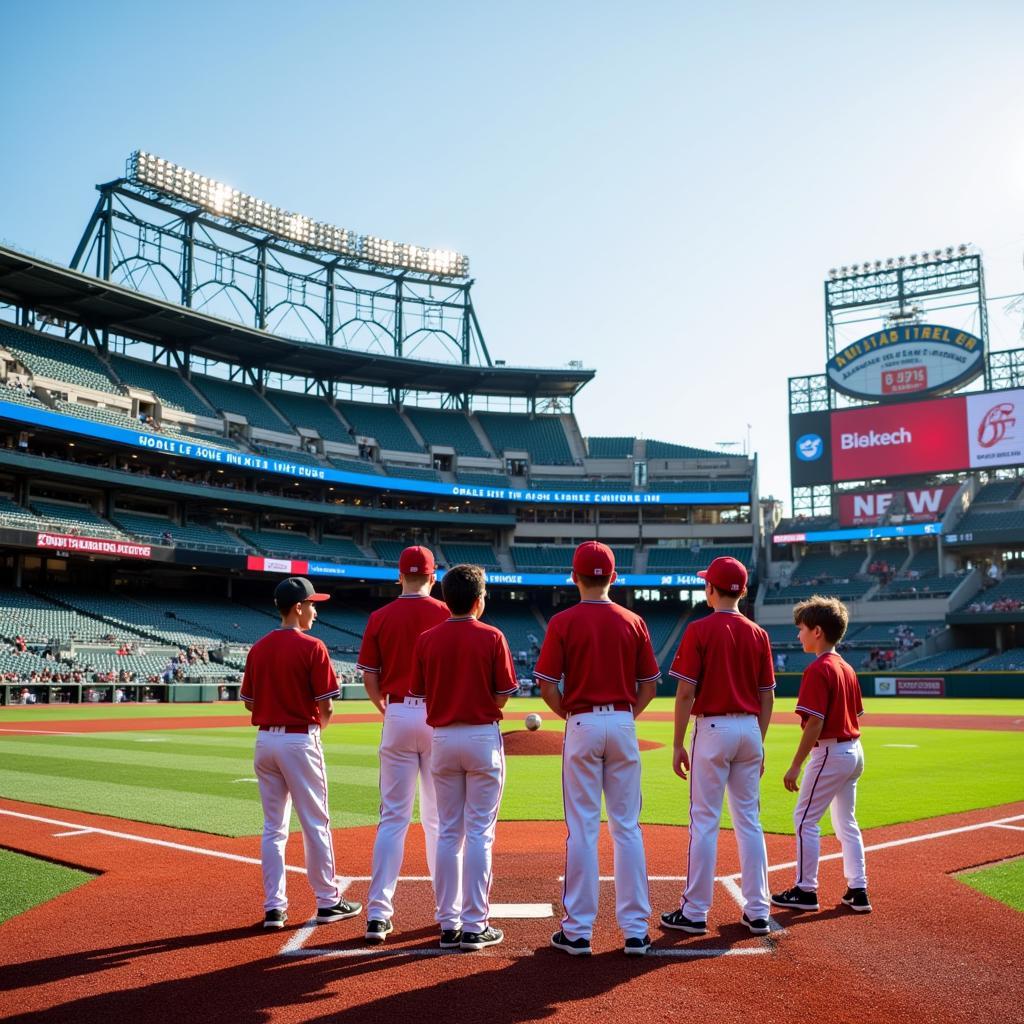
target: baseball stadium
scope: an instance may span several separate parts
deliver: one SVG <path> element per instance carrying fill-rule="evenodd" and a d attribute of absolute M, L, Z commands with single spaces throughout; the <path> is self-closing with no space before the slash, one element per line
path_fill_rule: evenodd
<path fill-rule="evenodd" d="M 258 198 L 159 155 L 137 150 L 119 175 L 103 183 L 68 266 L 0 245 L 0 1015 L 11 1021 L 370 1021 L 475 1014 L 495 1024 L 532 1020 L 674 1020 L 697 1007 L 721 1021 L 1007 1021 L 1020 1015 L 1024 934 L 1024 349 L 991 349 L 982 253 L 964 244 L 833 268 L 823 275 L 823 341 L 793 358 L 823 371 L 789 378 L 790 501 L 761 495 L 757 452 L 706 449 L 685 436 L 644 438 L 618 409 L 613 435 L 576 415 L 575 400 L 602 366 L 524 366 L 489 350 L 467 255 L 358 233 L 292 211 L 302 196 Z M 282 930 L 260 928 L 261 807 L 253 765 L 254 730 L 239 694 L 249 649 L 280 623 L 271 597 L 281 579 L 304 576 L 327 595 L 312 631 L 327 646 L 340 686 L 323 744 L 338 886 L 345 898 L 365 904 L 379 810 L 381 721 L 356 664 L 370 615 L 398 596 L 398 557 L 410 545 L 433 551 L 439 577 L 457 563 L 482 566 L 488 583 L 484 621 L 506 637 L 518 682 L 500 723 L 508 769 L 494 844 L 491 915 L 506 941 L 478 952 L 438 949 L 432 886 L 418 811 L 409 832 L 388 941 L 366 943 L 363 917 L 317 925 L 295 818 L 287 854 L 291 919 Z M 839 841 L 823 821 L 820 912 L 774 908 L 766 936 L 741 926 L 740 863 L 725 810 L 707 935 L 658 929 L 658 912 L 678 908 L 687 866 L 689 789 L 671 770 L 676 679 L 667 674 L 686 631 L 708 613 L 702 572 L 719 556 L 742 563 L 750 581 L 741 609 L 769 634 L 777 686 L 760 799 L 772 892 L 792 884 L 795 802 L 779 781 L 801 733 L 795 698 L 812 655 L 801 648 L 791 608 L 813 594 L 841 598 L 851 621 L 838 650 L 856 671 L 863 700 L 866 772 L 857 803 L 874 912 L 849 912 Z M 615 553 L 614 601 L 643 617 L 661 674 L 655 699 L 638 719 L 652 942 L 644 957 L 624 956 L 614 917 L 612 838 L 603 828 L 597 845 L 601 898 L 590 958 L 568 961 L 548 944 L 562 914 L 566 838 L 561 763 L 564 724 L 542 699 L 534 669 L 552 617 L 578 600 L 571 573 L 576 545 L 596 539 Z"/>

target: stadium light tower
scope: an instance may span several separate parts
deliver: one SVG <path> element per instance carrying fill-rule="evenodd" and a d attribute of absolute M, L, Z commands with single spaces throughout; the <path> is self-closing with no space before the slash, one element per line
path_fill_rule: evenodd
<path fill-rule="evenodd" d="M 469 258 L 459 252 L 398 242 L 323 222 L 276 205 L 140 149 L 129 157 L 124 177 L 97 186 L 100 196 L 70 266 L 187 307 L 298 340 L 399 357 L 490 366 L 492 362 L 470 297 Z"/>

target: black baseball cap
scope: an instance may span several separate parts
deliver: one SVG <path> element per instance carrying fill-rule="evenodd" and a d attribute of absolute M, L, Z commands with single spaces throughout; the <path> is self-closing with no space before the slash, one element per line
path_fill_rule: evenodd
<path fill-rule="evenodd" d="M 274 593 L 274 601 L 276 606 L 282 610 L 290 608 L 296 604 L 305 601 L 321 602 L 330 599 L 330 595 L 316 592 L 310 581 L 304 577 L 290 577 L 277 584 Z"/>

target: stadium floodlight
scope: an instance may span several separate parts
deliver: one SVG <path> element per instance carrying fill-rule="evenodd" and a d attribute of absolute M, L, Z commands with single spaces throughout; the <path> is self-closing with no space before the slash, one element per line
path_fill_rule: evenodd
<path fill-rule="evenodd" d="M 828 272 L 830 280 L 834 280 L 838 277 L 838 272 L 837 268 L 832 267 L 834 268 L 830 268 Z"/>
<path fill-rule="evenodd" d="M 958 253 L 962 256 L 967 254 L 968 248 L 968 244 L 961 243 L 958 247 Z"/>
<path fill-rule="evenodd" d="M 335 253 L 392 269 L 406 269 L 440 276 L 465 278 L 469 276 L 469 257 L 452 250 L 429 248 L 396 242 L 368 235 L 362 236 L 351 230 L 316 221 L 304 215 L 284 210 L 224 184 L 143 151 L 136 151 L 129 158 L 126 178 L 135 184 L 160 191 L 207 211 L 212 215 L 229 219 L 305 247 Z"/>

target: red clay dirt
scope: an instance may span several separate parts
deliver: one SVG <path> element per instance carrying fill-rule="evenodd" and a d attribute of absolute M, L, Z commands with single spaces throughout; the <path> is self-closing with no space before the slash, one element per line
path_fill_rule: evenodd
<path fill-rule="evenodd" d="M 622 954 L 612 911 L 612 884 L 604 883 L 592 958 L 569 958 L 547 946 L 558 919 L 500 921 L 507 942 L 480 953 L 437 954 L 429 883 L 402 880 L 396 898 L 396 933 L 382 947 L 364 947 L 362 918 L 313 929 L 299 956 L 281 955 L 314 908 L 302 874 L 290 873 L 291 921 L 282 933 L 252 928 L 262 914 L 257 837 L 232 839 L 1 800 L 0 809 L 47 819 L 42 821 L 0 813 L 3 846 L 103 873 L 93 881 L 0 926 L 0 1015 L 17 1024 L 125 1021 L 254 1024 L 307 1021 L 486 1020 L 488 1024 L 517 1024 L 522 1021 L 592 1022 L 616 1019 L 659 1022 L 713 1016 L 718 1024 L 786 1024 L 816 1019 L 854 1024 L 935 1021 L 951 1024 L 993 1024 L 1014 1018 L 1023 1002 L 1024 916 L 955 880 L 951 872 L 1024 854 L 1024 803 L 873 830 L 866 835 L 874 914 L 859 916 L 838 905 L 844 885 L 839 859 L 822 863 L 821 913 L 778 912 L 784 933 L 756 939 L 738 925 L 739 909 L 723 885 L 717 884 L 709 937 L 698 939 L 652 927 L 656 955 L 631 959 Z M 495 849 L 493 902 L 551 903 L 558 913 L 565 832 L 561 822 L 499 823 Z M 645 827 L 650 875 L 681 875 L 686 845 L 684 828 Z M 335 831 L 338 864 L 350 876 L 368 875 L 374 830 L 361 828 Z M 653 880 L 651 885 L 654 914 L 678 906 L 680 881 Z M 421 831 L 411 828 L 404 873 L 425 874 Z M 769 862 L 783 866 L 793 855 L 793 837 L 768 836 Z M 735 844 L 723 833 L 718 871 L 737 871 Z M 84 826 L 180 844 L 177 850 L 80 829 Z M 971 830 L 871 851 L 871 846 L 962 827 Z M 598 851 L 602 874 L 612 874 L 610 841 L 603 829 Z M 792 868 L 771 872 L 773 889 L 791 885 Z M 355 879 L 346 894 L 365 903 L 367 881 Z M 301 841 L 291 837 L 289 863 L 301 860 Z M 825 854 L 838 848 L 830 836 L 822 842 Z M 1011 827 L 985 825 L 1012 816 Z M 676 954 L 703 950 L 703 958 Z"/>
<path fill-rule="evenodd" d="M 226 728 L 247 726 L 252 723 L 248 715 L 205 716 L 126 719 L 105 719 L 33 720 L 22 723 L 0 722 L 0 732 L 29 733 L 67 732 L 74 733 L 136 731 L 153 731 L 165 729 Z M 972 715 L 882 714 L 872 713 L 869 720 L 872 727 L 956 729 L 969 729 L 991 731 L 1024 731 L 1024 717 Z M 335 712 L 332 722 L 356 723 L 379 722 L 382 716 L 378 713 L 353 713 Z M 800 721 L 794 712 L 781 712 L 773 715 L 772 722 L 776 724 L 796 724 Z M 673 722 L 672 712 L 648 712 L 641 717 L 644 721 Z M 522 721 L 529 712 L 505 712 L 504 719 L 509 722 Z M 545 721 L 558 722 L 558 717 L 549 711 L 540 714 Z"/>
<path fill-rule="evenodd" d="M 561 755 L 563 747 L 563 735 L 561 731 L 547 730 L 530 731 L 526 730 L 511 730 L 502 732 L 505 755 L 516 756 Z M 637 743 L 641 751 L 661 748 L 664 744 L 640 738 Z"/>

